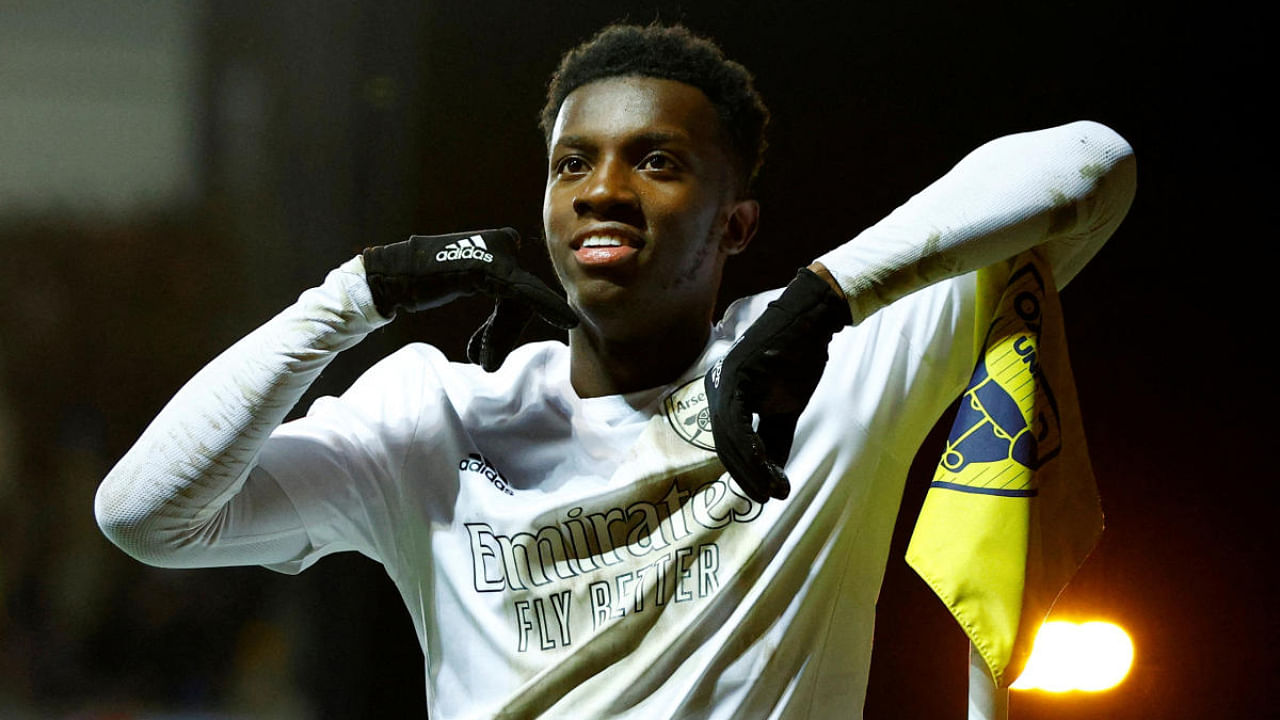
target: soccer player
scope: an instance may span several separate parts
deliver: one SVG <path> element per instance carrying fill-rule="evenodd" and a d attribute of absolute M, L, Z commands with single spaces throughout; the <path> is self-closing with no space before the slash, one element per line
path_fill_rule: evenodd
<path fill-rule="evenodd" d="M 172 568 L 256 564 L 295 574 L 329 553 L 354 549 L 383 564 L 409 609 L 423 651 L 430 717 L 824 718 L 856 714 L 865 694 L 877 593 L 907 468 L 921 440 L 968 380 L 982 343 L 977 270 L 1038 247 L 1059 286 L 1068 281 L 1114 231 L 1132 201 L 1135 168 L 1128 144 L 1108 128 L 1087 122 L 1000 138 L 979 148 L 885 219 L 803 268 L 786 288 L 739 300 L 712 326 L 713 307 L 725 261 L 751 243 L 762 211 L 749 192 L 761 159 L 767 114 L 746 70 L 682 28 L 614 26 L 566 55 L 552 82 L 543 118 L 549 152 L 543 231 L 567 301 L 515 265 L 511 234 L 501 230 L 426 236 L 368 249 L 210 363 L 182 388 L 105 480 L 96 499 L 98 523 L 115 543 L 140 561 Z M 450 362 L 430 345 L 412 344 L 371 367 L 342 397 L 317 400 L 305 418 L 282 425 L 282 419 L 333 356 L 401 313 L 425 310 L 472 292 L 497 297 L 494 313 L 467 350 L 484 367 Z M 568 341 L 511 346 L 531 314 L 568 330 Z"/>

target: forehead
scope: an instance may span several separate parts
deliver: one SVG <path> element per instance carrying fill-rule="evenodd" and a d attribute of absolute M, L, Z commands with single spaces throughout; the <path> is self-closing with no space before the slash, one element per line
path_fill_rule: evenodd
<path fill-rule="evenodd" d="M 583 138 L 596 142 L 647 134 L 669 134 L 709 148 L 718 147 L 720 125 L 715 109 L 702 91 L 690 85 L 673 80 L 643 77 L 617 77 L 596 81 L 579 87 L 567 96 L 561 106 L 552 132 L 551 143 L 553 147 L 562 141 Z"/>

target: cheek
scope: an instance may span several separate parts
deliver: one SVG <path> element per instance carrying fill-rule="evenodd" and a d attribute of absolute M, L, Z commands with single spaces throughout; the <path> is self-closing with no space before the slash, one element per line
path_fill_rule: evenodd
<path fill-rule="evenodd" d="M 559 207 L 557 196 L 561 194 L 554 191 L 553 187 L 549 183 L 544 192 L 542 211 L 542 241 L 549 257 L 554 271 L 562 286 L 569 287 L 562 265 L 564 257 L 561 251 L 567 244 L 567 237 L 563 243 L 558 241 L 566 231 L 565 225 L 565 217 L 563 212 L 556 212 Z"/>
<path fill-rule="evenodd" d="M 544 194 L 542 209 L 542 224 L 543 236 L 550 251 L 554 251 L 559 244 L 559 240 L 568 240 L 562 236 L 569 231 L 566 221 L 562 194 L 549 187 Z"/>
<path fill-rule="evenodd" d="M 553 201 L 553 190 L 549 183 L 544 192 L 542 207 L 542 217 L 544 237 L 548 237 L 552 221 Z"/>
<path fill-rule="evenodd" d="M 558 232 L 562 234 L 570 233 L 578 221 L 577 214 L 574 208 L 574 199 L 577 192 L 572 185 L 561 183 L 548 186 L 544 193 L 542 212 L 544 229 L 551 233 Z M 567 241 L 568 237 L 562 238 Z"/>
<path fill-rule="evenodd" d="M 723 231 L 727 215 L 716 198 L 704 194 L 697 197 L 685 198 L 678 204 L 679 212 L 673 214 L 672 221 L 679 224 L 681 234 L 690 239 L 691 243 L 699 243 L 718 240 Z"/>

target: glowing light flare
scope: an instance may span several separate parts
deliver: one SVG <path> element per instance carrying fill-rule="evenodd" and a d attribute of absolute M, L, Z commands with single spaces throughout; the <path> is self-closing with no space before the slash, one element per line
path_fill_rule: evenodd
<path fill-rule="evenodd" d="M 1127 633 L 1116 625 L 1108 622 L 1094 621 L 1079 624 L 1061 621 L 1046 622 L 1037 633 L 1030 658 L 1023 673 L 1011 688 L 1017 690 L 1043 690 L 1051 692 L 1064 692 L 1076 690 L 1094 692 L 1110 689 L 1124 680 L 1132 664 L 1134 653 L 1133 643 Z"/>

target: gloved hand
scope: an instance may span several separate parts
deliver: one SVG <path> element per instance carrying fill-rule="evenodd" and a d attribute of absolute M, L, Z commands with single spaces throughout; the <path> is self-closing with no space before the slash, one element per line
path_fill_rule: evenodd
<path fill-rule="evenodd" d="M 549 323 L 564 330 L 576 326 L 579 320 L 564 299 L 535 276 L 520 268 L 515 261 L 520 235 L 512 228 L 499 229 L 428 236 L 414 235 L 406 241 L 364 249 L 363 258 L 367 280 L 377 309 L 384 317 L 391 317 L 400 309 L 413 312 L 440 306 L 464 296 L 482 293 L 497 299 L 493 313 L 471 338 L 467 351 L 468 358 L 490 371 L 497 369 L 516 343 L 522 331 L 534 313 Z"/>
<path fill-rule="evenodd" d="M 763 503 L 771 497 L 782 499 L 789 494 L 790 484 L 782 469 L 789 456 L 798 417 L 808 403 L 828 360 L 827 347 L 834 334 L 852 321 L 848 303 L 824 279 L 807 269 L 801 269 L 779 298 L 773 301 L 704 378 L 710 407 L 712 431 L 717 452 L 726 469 L 752 499 Z M 760 415 L 758 426 L 753 430 L 753 414 Z"/>

